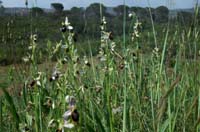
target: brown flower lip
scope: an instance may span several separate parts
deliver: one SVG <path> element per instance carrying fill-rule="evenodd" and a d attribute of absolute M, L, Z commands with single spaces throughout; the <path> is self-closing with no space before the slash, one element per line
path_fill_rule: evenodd
<path fill-rule="evenodd" d="M 74 122 L 78 122 L 79 120 L 79 114 L 76 108 L 72 113 L 72 116 L 71 114 L 72 119 Z"/>

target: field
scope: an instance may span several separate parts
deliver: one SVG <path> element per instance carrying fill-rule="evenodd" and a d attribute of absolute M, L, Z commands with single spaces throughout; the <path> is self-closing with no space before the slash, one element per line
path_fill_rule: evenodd
<path fill-rule="evenodd" d="M 194 13 L 192 23 L 184 26 L 177 22 L 168 20 L 165 24 L 156 25 L 150 14 L 150 30 L 142 29 L 143 24 L 133 12 L 127 16 L 124 10 L 123 21 L 121 27 L 123 31 L 121 35 L 115 37 L 108 26 L 108 21 L 100 11 L 99 38 L 85 39 L 83 35 L 81 41 L 76 42 L 76 36 L 73 30 L 73 24 L 67 16 L 62 19 L 56 27 L 61 27 L 60 36 L 59 40 L 40 41 L 37 34 L 31 34 L 28 46 L 19 49 L 21 55 L 12 54 L 12 58 L 20 60 L 12 64 L 0 67 L 0 132 L 6 131 L 11 132 L 19 131 L 26 132 L 59 132 L 63 131 L 86 132 L 174 132 L 200 132 L 200 65 L 199 61 L 200 57 L 200 43 L 198 13 L 198 7 Z M 8 46 L 5 45 L 0 51 L 4 52 Z M 126 24 L 126 17 L 132 20 Z"/>

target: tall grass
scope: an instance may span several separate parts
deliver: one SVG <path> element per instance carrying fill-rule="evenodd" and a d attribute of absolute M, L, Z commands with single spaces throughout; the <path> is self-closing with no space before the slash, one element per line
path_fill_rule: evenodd
<path fill-rule="evenodd" d="M 69 30 L 62 33 L 63 39 L 54 46 L 49 40 L 46 51 L 48 55 L 44 64 L 38 65 L 38 59 L 39 55 L 43 56 L 38 47 L 37 39 L 33 34 L 27 55 L 28 60 L 22 66 L 21 70 L 15 66 L 16 73 L 9 74 L 5 83 L 0 83 L 4 96 L 0 97 L 0 131 L 34 131 L 39 132 L 68 130 L 69 131 L 121 131 L 125 132 L 142 131 L 152 132 L 150 131 L 162 132 L 166 131 L 170 132 L 179 131 L 199 131 L 200 115 L 200 91 L 198 85 L 200 81 L 198 55 L 199 33 L 198 22 L 195 17 L 195 27 L 192 31 L 190 27 L 185 31 L 178 27 L 175 31 L 170 28 L 175 26 L 169 21 L 167 26 L 164 30 L 163 37 L 158 42 L 156 36 L 156 31 L 152 17 L 150 7 L 149 9 L 151 20 L 155 46 L 152 52 L 141 52 L 139 40 L 141 39 L 142 33 L 132 41 L 126 41 L 133 36 L 125 35 L 126 19 L 126 6 L 124 6 L 124 19 L 122 40 L 116 42 L 110 37 L 110 33 L 106 27 L 106 21 L 103 16 L 100 4 L 101 24 L 101 42 L 98 55 L 94 55 L 91 46 L 95 42 L 88 40 L 89 56 L 80 56 L 77 51 L 77 46 L 73 40 L 73 33 Z M 71 115 L 69 121 L 75 126 L 71 129 L 64 127 L 65 121 L 63 118 L 64 113 L 72 107 L 65 102 L 65 95 L 75 96 L 76 102 L 75 108 L 79 114 L 79 120 L 75 122 Z M 193 54 L 193 58 L 187 59 L 186 54 L 188 44 L 191 44 L 190 49 Z M 177 43 L 176 54 L 171 56 L 170 46 L 174 46 Z M 121 49 L 115 48 L 114 44 L 122 44 L 125 46 Z M 131 25 L 130 29 L 134 31 L 138 30 Z M 16 92 L 14 92 L 7 87 L 14 87 Z M 133 21 L 137 24 L 137 17 L 133 17 Z M 198 8 L 195 13 L 198 14 Z M 56 63 L 52 60 L 57 60 Z M 21 85 L 14 85 L 18 83 Z"/>

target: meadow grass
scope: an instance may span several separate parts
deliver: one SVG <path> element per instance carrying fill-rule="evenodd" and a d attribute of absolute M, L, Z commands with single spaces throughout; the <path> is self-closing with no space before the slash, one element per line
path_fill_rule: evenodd
<path fill-rule="evenodd" d="M 126 9 L 124 6 L 124 33 L 121 41 L 116 41 L 111 37 L 111 33 L 106 28 L 106 20 L 101 13 L 101 38 L 97 55 L 93 54 L 92 47 L 95 42 L 88 40 L 88 52 L 87 56 L 80 56 L 77 51 L 77 46 L 73 40 L 73 32 L 70 31 L 71 26 L 66 20 L 62 27 L 68 29 L 62 33 L 63 39 L 55 45 L 49 41 L 45 49 L 48 54 L 42 65 L 38 65 L 39 60 L 43 55 L 38 47 L 37 36 L 33 35 L 31 41 L 24 64 L 9 68 L 6 78 L 0 81 L 0 86 L 4 95 L 0 97 L 0 131 L 31 131 L 35 132 L 76 131 L 103 131 L 110 132 L 121 131 L 125 132 L 144 131 L 166 132 L 183 131 L 199 132 L 200 114 L 200 97 L 199 80 L 200 76 L 199 72 L 200 64 L 198 60 L 199 29 L 195 27 L 194 31 L 190 28 L 183 30 L 178 28 L 171 31 L 170 27 L 173 23 L 169 22 L 164 31 L 159 45 L 156 34 L 158 34 L 154 28 L 154 24 L 152 19 L 153 30 L 151 33 L 154 37 L 155 48 L 149 53 L 143 52 L 140 48 L 140 23 L 133 17 L 133 24 L 130 28 L 132 31 L 128 37 L 125 33 L 126 19 Z M 170 46 L 175 46 L 172 44 L 176 44 L 176 54 L 170 57 Z M 187 55 L 188 47 L 194 57 L 188 59 Z M 69 128 L 70 124 L 74 128 Z M 7 88 L 12 87 L 12 89 Z"/>

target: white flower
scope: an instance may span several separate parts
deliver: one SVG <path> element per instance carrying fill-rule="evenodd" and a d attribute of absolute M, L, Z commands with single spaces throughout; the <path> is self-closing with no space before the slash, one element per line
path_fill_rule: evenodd
<path fill-rule="evenodd" d="M 69 25 L 70 26 L 67 26 L 68 31 L 69 30 L 73 30 L 73 27 Z"/>
<path fill-rule="evenodd" d="M 66 45 L 62 45 L 61 48 L 63 49 L 67 49 L 69 47 Z"/>
<path fill-rule="evenodd" d="M 68 128 L 70 129 L 74 127 L 74 124 L 70 122 L 69 118 L 72 116 L 72 110 L 67 110 L 69 111 L 66 111 L 63 115 L 64 122 L 63 127 Z"/>
<path fill-rule="evenodd" d="M 70 24 L 67 16 L 65 19 L 65 25 L 67 26 L 71 25 Z"/>
<path fill-rule="evenodd" d="M 112 43 L 111 44 L 111 51 L 113 52 L 114 51 L 116 46 L 114 42 Z"/>
<path fill-rule="evenodd" d="M 73 30 L 73 28 L 70 24 L 69 19 L 68 21 L 68 17 L 65 18 L 65 23 L 64 24 L 68 30 Z"/>
<path fill-rule="evenodd" d="M 38 86 L 41 86 L 41 84 L 39 80 L 36 82 Z"/>
<path fill-rule="evenodd" d="M 130 13 L 127 15 L 131 18 L 133 15 L 134 14 Z"/>
<path fill-rule="evenodd" d="M 107 18 L 103 17 L 102 21 L 104 25 L 107 24 L 106 19 Z"/>
<path fill-rule="evenodd" d="M 116 107 L 118 108 L 113 108 L 112 111 L 113 114 L 116 114 L 122 112 L 122 107 Z"/>
<path fill-rule="evenodd" d="M 69 110 L 67 111 L 63 114 L 63 118 L 64 120 L 68 120 L 72 113 L 72 112 L 73 111 Z"/>
<path fill-rule="evenodd" d="M 104 62 L 104 61 L 108 60 L 106 58 L 106 54 L 104 57 L 103 55 L 100 59 L 100 61 Z"/>
<path fill-rule="evenodd" d="M 52 105 L 52 109 L 55 109 L 55 102 L 53 101 Z"/>
<path fill-rule="evenodd" d="M 62 76 L 60 71 L 57 71 L 59 70 L 55 67 L 50 79 L 52 80 L 50 81 L 53 81 L 57 79 L 61 76 Z"/>
<path fill-rule="evenodd" d="M 41 86 L 41 82 L 40 81 L 42 74 L 42 72 L 39 72 L 37 73 L 38 75 L 35 79 L 37 85 L 40 86 Z"/>
<path fill-rule="evenodd" d="M 75 97 L 73 96 L 69 96 L 68 94 L 65 98 L 66 103 L 68 103 L 70 108 L 74 108 L 76 103 Z"/>
<path fill-rule="evenodd" d="M 48 127 L 52 127 L 52 126 L 55 122 L 55 120 L 53 119 L 49 121 L 48 126 Z"/>
<path fill-rule="evenodd" d="M 136 16 L 135 12 L 131 12 L 128 14 L 128 18 L 129 16 L 131 18 Z"/>
<path fill-rule="evenodd" d="M 70 121 L 64 121 L 64 123 L 63 127 L 71 129 L 74 127 L 74 124 L 69 122 Z"/>
<path fill-rule="evenodd" d="M 29 57 L 26 56 L 21 59 L 26 63 L 29 61 Z"/>

